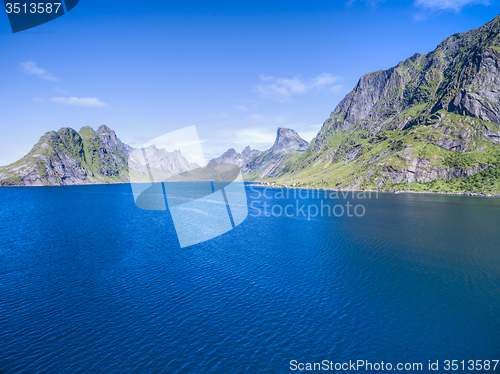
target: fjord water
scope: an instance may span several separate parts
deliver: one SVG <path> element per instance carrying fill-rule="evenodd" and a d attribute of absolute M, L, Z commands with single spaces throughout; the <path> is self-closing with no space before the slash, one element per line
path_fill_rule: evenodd
<path fill-rule="evenodd" d="M 136 208 L 129 185 L 0 188 L 0 373 L 287 373 L 291 359 L 301 362 L 368 360 L 372 362 L 423 362 L 441 360 L 500 359 L 500 199 L 428 195 L 384 194 L 368 199 L 327 199 L 322 195 L 278 198 L 274 189 L 258 197 L 265 189 L 246 187 L 252 207 L 246 220 L 230 232 L 206 242 L 180 249 L 169 211 L 147 211 Z M 288 210 L 292 217 L 258 215 L 257 207 L 293 204 L 319 206 L 322 198 L 325 204 L 363 204 L 367 212 L 361 217 L 304 217 L 300 211 Z"/>

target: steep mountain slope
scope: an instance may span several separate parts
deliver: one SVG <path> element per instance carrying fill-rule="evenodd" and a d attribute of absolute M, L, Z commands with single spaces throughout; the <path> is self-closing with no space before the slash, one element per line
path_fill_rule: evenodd
<path fill-rule="evenodd" d="M 104 183 L 121 183 L 129 181 L 129 167 L 132 174 L 138 181 L 149 181 L 148 169 L 144 161 L 128 156 L 138 152 L 142 155 L 142 150 L 137 150 L 122 143 L 117 137 L 114 131 L 103 125 L 95 131 L 89 127 L 84 127 L 78 132 L 70 128 L 61 128 L 58 132 L 52 131 L 48 132 L 41 137 L 39 141 L 25 157 L 10 165 L 0 168 L 0 186 L 25 186 L 66 185 Z M 196 168 L 198 165 L 189 163 L 178 151 L 171 152 L 151 146 L 143 150 L 147 156 L 150 170 L 159 171 L 167 176 Z"/>
<path fill-rule="evenodd" d="M 294 130 L 283 128 L 278 128 L 275 142 L 270 149 L 251 159 L 243 168 L 243 169 L 246 174 L 245 179 L 248 180 L 258 179 L 277 176 L 283 173 L 283 168 L 288 162 L 299 154 L 307 150 L 309 146 L 309 143 L 302 139 Z"/>
<path fill-rule="evenodd" d="M 84 127 L 78 132 L 70 128 L 61 128 L 58 132 L 52 131 L 45 133 L 28 154 L 20 160 L 10 165 L 0 168 L 0 185 L 64 185 L 94 183 L 122 182 L 127 180 L 127 154 L 124 146 L 111 129 L 103 125 L 96 131 L 89 127 Z"/>
<path fill-rule="evenodd" d="M 499 191 L 500 139 L 500 16 L 478 29 L 450 36 L 427 55 L 416 54 L 393 68 L 364 75 L 353 90 L 339 103 L 305 153 L 288 161 L 275 176 L 281 181 L 303 181 L 312 186 L 351 189 L 450 190 Z"/>

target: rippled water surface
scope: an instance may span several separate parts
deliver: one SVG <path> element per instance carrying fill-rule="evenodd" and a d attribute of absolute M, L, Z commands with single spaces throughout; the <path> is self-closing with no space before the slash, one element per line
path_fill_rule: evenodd
<path fill-rule="evenodd" d="M 265 197 L 247 187 L 249 202 L 254 204 L 247 219 L 235 229 L 210 241 L 180 249 L 169 212 L 138 210 L 127 185 L 32 188 L 1 188 L 0 196 L 0 373 L 288 373 L 290 359 L 303 362 L 363 360 L 393 362 L 427 362 L 431 360 L 500 359 L 500 200 L 485 198 L 382 194 L 369 200 L 348 199 L 353 204 L 363 204 L 367 213 L 362 217 L 315 217 L 257 216 L 256 207 L 293 204 L 346 204 L 347 200 L 325 200 L 323 196 L 277 199 L 273 190 Z"/>

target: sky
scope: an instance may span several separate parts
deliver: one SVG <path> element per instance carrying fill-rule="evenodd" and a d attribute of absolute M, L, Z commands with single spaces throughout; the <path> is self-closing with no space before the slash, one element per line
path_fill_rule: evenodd
<path fill-rule="evenodd" d="M 85 125 L 97 129 L 102 123 L 113 129 L 124 143 L 137 147 L 156 137 L 190 126 L 196 125 L 207 160 L 232 147 L 240 152 L 247 145 L 263 151 L 273 145 L 278 127 L 292 128 L 309 142 L 343 97 L 352 90 L 362 75 L 375 70 L 388 69 L 416 53 L 427 54 L 449 35 L 477 28 L 499 15 L 500 0 L 232 0 L 170 1 L 80 0 L 79 4 L 69 13 L 41 26 L 13 34 L 6 13 L 0 16 L 0 82 L 0 165 L 6 165 L 23 157 L 45 132 L 65 127 L 79 129 Z"/>

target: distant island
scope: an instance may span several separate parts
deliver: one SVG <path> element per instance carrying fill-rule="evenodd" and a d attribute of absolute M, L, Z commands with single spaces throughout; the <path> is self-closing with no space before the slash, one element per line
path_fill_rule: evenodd
<path fill-rule="evenodd" d="M 492 21 L 477 29 L 451 36 L 438 45 L 435 50 L 425 55 L 416 54 L 391 69 L 368 73 L 361 78 L 355 87 L 337 106 L 311 143 L 306 142 L 292 129 L 278 128 L 275 144 L 268 150 L 263 152 L 246 147 L 241 154 L 232 149 L 210 162 L 236 164 L 243 170 L 245 180 L 286 186 L 299 185 L 311 188 L 331 188 L 341 190 L 370 190 L 453 193 L 471 193 L 487 195 L 499 195 L 500 188 L 500 15 Z M 66 185 L 104 183 L 124 183 L 129 181 L 129 155 L 133 148 L 120 142 L 114 131 L 103 125 L 95 131 L 87 126 L 78 131 L 68 128 L 46 133 L 27 155 L 15 163 L 0 168 L 0 186 Z M 170 170 L 189 170 L 190 166 L 180 153 L 157 150 L 158 163 Z M 131 172 L 145 173 L 139 168 Z"/>

